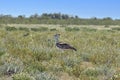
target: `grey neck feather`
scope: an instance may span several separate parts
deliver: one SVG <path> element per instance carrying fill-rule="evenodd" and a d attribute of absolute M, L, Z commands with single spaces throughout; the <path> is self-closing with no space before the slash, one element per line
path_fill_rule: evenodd
<path fill-rule="evenodd" d="M 55 40 L 55 43 L 58 43 L 59 41 L 58 37 L 59 39 L 59 36 L 54 36 Z"/>

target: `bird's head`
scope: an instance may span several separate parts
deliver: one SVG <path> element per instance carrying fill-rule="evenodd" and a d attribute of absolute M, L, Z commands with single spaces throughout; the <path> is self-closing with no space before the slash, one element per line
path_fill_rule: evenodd
<path fill-rule="evenodd" d="M 60 34 L 55 34 L 54 37 L 59 38 Z"/>

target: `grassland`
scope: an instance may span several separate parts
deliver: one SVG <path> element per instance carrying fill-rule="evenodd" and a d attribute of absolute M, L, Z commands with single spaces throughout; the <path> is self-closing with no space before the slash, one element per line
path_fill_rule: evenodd
<path fill-rule="evenodd" d="M 6 25 L 0 25 L 0 80 L 120 80 L 120 26 L 109 26 L 81 25 L 33 25 L 10 24 Z M 56 48 L 53 36 L 53 35 L 57 33 L 61 34 L 60 39 L 61 42 L 65 42 L 70 44 L 75 47 L 77 51 L 68 50 L 64 50 L 64 51 L 57 48 Z"/>

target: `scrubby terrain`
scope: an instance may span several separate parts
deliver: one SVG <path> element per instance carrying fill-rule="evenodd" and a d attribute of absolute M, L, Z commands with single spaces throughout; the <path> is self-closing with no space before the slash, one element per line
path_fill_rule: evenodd
<path fill-rule="evenodd" d="M 24 25 L 11 24 L 7 25 L 0 25 L 0 80 L 120 80 L 120 26 L 108 26 L 82 25 Z M 61 42 L 65 42 L 68 43 L 73 46 L 77 49 L 77 51 L 67 50 L 61 50 L 56 47 L 53 35 L 55 34 L 57 33 L 61 34 L 60 39 Z"/>

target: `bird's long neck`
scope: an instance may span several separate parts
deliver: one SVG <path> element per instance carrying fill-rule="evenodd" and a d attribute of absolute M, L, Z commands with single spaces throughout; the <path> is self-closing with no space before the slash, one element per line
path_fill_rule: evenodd
<path fill-rule="evenodd" d="M 58 43 L 59 41 L 58 37 L 55 37 L 55 43 Z"/>

